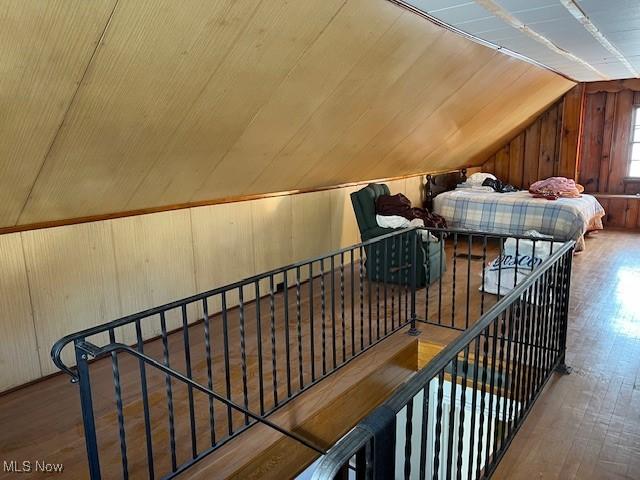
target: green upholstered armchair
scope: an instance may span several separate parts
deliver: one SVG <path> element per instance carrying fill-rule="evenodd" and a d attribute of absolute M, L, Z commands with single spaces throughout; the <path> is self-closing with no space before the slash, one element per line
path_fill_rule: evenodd
<path fill-rule="evenodd" d="M 371 280 L 385 280 L 390 283 L 405 283 L 409 271 L 402 271 L 408 267 L 406 249 L 399 243 L 399 239 L 391 237 L 382 242 L 365 247 L 367 276 Z M 395 231 L 398 229 L 380 227 L 376 220 L 376 201 L 379 196 L 391 194 L 386 184 L 377 184 L 373 183 L 350 195 L 361 236 L 363 242 Z M 446 269 L 446 260 L 443 241 L 437 242 L 423 242 L 423 248 L 417 248 L 417 270 L 416 287 L 422 287 L 437 280 Z M 424 255 L 428 255 L 428 264 L 424 260 Z M 377 262 L 373 261 L 377 256 Z"/>

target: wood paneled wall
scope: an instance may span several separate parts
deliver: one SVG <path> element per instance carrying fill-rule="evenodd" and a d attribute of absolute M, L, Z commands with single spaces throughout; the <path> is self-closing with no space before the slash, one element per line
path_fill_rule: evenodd
<path fill-rule="evenodd" d="M 3 345 L 0 349 L 0 392 L 56 371 L 49 355 L 52 344 L 66 334 L 244 278 L 253 274 L 359 242 L 359 235 L 349 196 L 362 185 L 316 192 L 194 208 L 0 235 L 0 336 Z M 417 205 L 421 199 L 422 176 L 387 182 L 392 192 L 403 192 Z M 63 356 L 68 363 L 73 364 L 72 351 L 66 351 Z M 144 329 L 147 338 L 160 332 Z M 118 338 L 131 343 L 132 338 Z"/>
<path fill-rule="evenodd" d="M 574 87 L 557 102 L 552 105 L 508 142 L 501 147 L 482 164 L 482 170 L 494 174 L 499 178 L 519 188 L 527 188 L 535 181 L 553 176 L 563 176 L 576 179 L 582 123 L 584 92 L 584 83 Z"/>
<path fill-rule="evenodd" d="M 3 73 L 0 77 L 0 228 L 271 192 L 308 189 L 359 181 L 462 167 L 572 87 L 574 83 L 546 70 L 476 44 L 386 0 L 216 0 L 59 0 L 37 1 L 10 0 L 3 3 L 0 43 L 3 47 Z"/>
<path fill-rule="evenodd" d="M 587 192 L 594 193 L 605 208 L 607 214 L 604 220 L 606 225 L 621 228 L 640 228 L 640 220 L 638 216 L 640 197 L 634 194 L 640 193 L 640 181 L 627 178 L 633 110 L 634 106 L 640 106 L 640 81 L 627 81 L 601 82 L 587 85 L 581 156 L 579 168 L 579 180 Z"/>
<path fill-rule="evenodd" d="M 585 119 L 582 140 L 583 146 L 579 171 L 579 180 L 587 192 L 595 192 L 615 194 L 634 194 L 640 192 L 640 183 L 634 182 L 624 182 L 628 174 L 628 166 L 633 107 L 640 106 L 640 92 L 627 89 L 617 91 L 597 91 L 587 93 L 585 103 Z"/>

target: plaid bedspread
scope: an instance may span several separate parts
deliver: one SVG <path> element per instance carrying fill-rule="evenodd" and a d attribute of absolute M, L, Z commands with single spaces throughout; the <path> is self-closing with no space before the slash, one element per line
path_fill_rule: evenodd
<path fill-rule="evenodd" d="M 534 198 L 526 191 L 507 193 L 472 192 L 459 189 L 439 194 L 434 201 L 434 211 L 446 218 L 449 228 L 455 228 L 507 234 L 523 234 L 530 229 L 545 234 L 552 235 L 559 240 L 575 240 L 581 243 L 582 237 L 590 225 L 601 225 L 600 218 L 605 214 L 604 210 L 595 197 L 588 195 L 573 199 L 559 199 L 555 201 Z"/>

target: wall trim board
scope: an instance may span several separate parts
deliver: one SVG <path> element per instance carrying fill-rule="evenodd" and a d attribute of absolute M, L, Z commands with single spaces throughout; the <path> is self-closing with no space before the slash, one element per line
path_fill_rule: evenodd
<path fill-rule="evenodd" d="M 586 82 L 585 85 L 585 93 L 589 94 L 602 92 L 615 93 L 626 89 L 633 90 L 640 90 L 640 79 L 636 78 L 631 78 L 627 79 L 615 80 L 608 81 Z"/>
<path fill-rule="evenodd" d="M 461 170 L 464 166 L 459 169 L 450 169 L 424 172 L 399 176 L 351 182 L 321 187 L 297 189 L 293 190 L 247 195 L 223 197 L 216 199 L 183 203 L 111 213 L 34 223 L 0 228 L 0 235 L 19 232 L 100 221 L 184 209 L 205 206 L 209 206 L 270 198 L 317 192 L 339 189 L 372 183 L 389 182 L 422 176 L 448 173 Z"/>

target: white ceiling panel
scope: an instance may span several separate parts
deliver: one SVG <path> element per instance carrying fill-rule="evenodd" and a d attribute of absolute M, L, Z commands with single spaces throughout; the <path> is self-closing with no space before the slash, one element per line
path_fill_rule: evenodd
<path fill-rule="evenodd" d="M 570 11 L 560 0 L 477 0 L 471 1 L 449 0 L 404 0 L 408 3 L 445 23 L 479 38 L 527 57 L 571 78 L 580 81 L 591 81 L 635 77 L 640 69 L 640 0 L 573 0 L 582 14 Z M 586 21 L 590 25 L 588 29 L 582 24 Z M 523 32 L 521 25 L 528 27 Z"/>

